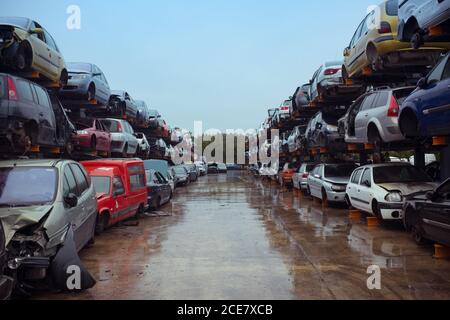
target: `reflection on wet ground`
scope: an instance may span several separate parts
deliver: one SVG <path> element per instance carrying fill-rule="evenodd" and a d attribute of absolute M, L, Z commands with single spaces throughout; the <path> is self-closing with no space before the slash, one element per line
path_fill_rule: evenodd
<path fill-rule="evenodd" d="M 256 179 L 244 173 L 228 173 L 230 174 L 204 177 L 187 188 L 177 190 L 174 200 L 154 216 L 142 219 L 138 226 L 120 226 L 109 230 L 97 239 L 94 247 L 81 251 L 82 260 L 98 281 L 94 288 L 78 295 L 46 294 L 37 297 L 41 299 L 450 299 L 450 261 L 433 260 L 431 247 L 418 247 L 399 225 L 370 228 L 362 221 L 350 222 L 345 208 L 323 208 L 308 198 L 280 188 L 274 184 Z M 377 264 L 381 269 L 381 290 L 368 290 L 367 285 L 367 267 Z"/>

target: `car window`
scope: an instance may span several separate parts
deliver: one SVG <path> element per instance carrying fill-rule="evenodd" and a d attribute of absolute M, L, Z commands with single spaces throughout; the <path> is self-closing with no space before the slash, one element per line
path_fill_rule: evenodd
<path fill-rule="evenodd" d="M 31 102 L 33 102 L 33 96 L 31 87 L 29 83 L 30 82 L 28 82 L 24 80 L 18 79 L 15 84 L 20 100 L 25 100 Z"/>
<path fill-rule="evenodd" d="M 366 168 L 364 171 L 360 184 L 363 185 L 367 181 L 371 187 L 371 180 L 372 182 L 371 175 L 371 170 L 370 168 Z"/>
<path fill-rule="evenodd" d="M 377 94 L 372 94 L 367 97 L 366 98 L 363 103 L 361 110 L 367 110 L 371 109 L 376 98 L 377 98 Z"/>
<path fill-rule="evenodd" d="M 34 85 L 34 86 L 38 101 L 37 101 L 39 105 L 47 107 L 51 107 L 48 95 L 40 86 Z"/>
<path fill-rule="evenodd" d="M 448 60 L 447 61 L 447 62 L 445 66 L 441 80 L 442 80 L 450 78 L 450 59 Z"/>
<path fill-rule="evenodd" d="M 92 182 L 96 193 L 101 194 L 105 194 L 109 195 L 110 191 L 111 183 L 111 178 L 107 176 L 92 176 Z"/>
<path fill-rule="evenodd" d="M 361 169 L 355 171 L 352 177 L 351 182 L 355 184 L 359 184 L 360 180 L 363 170 Z"/>
<path fill-rule="evenodd" d="M 431 83 L 435 83 L 441 81 L 443 74 L 445 66 L 446 67 L 448 59 L 448 56 L 445 57 L 445 58 L 441 60 L 439 64 L 432 70 L 427 79 L 428 83 L 433 84 Z"/>
<path fill-rule="evenodd" d="M 45 41 L 50 48 L 56 51 L 58 51 L 56 44 L 50 34 L 44 29 L 45 39 Z"/>
<path fill-rule="evenodd" d="M 86 176 L 80 166 L 76 164 L 71 164 L 70 167 L 72 170 L 74 175 L 77 182 L 79 192 L 82 194 L 89 188 L 89 183 Z"/>
<path fill-rule="evenodd" d="M 101 122 L 103 125 L 107 130 L 108 131 L 112 133 L 116 133 L 119 132 L 118 121 L 112 120 L 101 120 Z"/>
<path fill-rule="evenodd" d="M 136 191 L 142 189 L 146 187 L 145 180 L 145 172 L 143 169 L 142 172 L 130 175 L 129 179 L 130 181 L 130 187 L 131 191 Z"/>
<path fill-rule="evenodd" d="M 80 194 L 78 190 L 76 181 L 72 171 L 68 165 L 67 165 L 64 170 L 64 176 L 63 193 L 64 197 L 66 197 L 71 193 L 76 195 L 79 196 Z"/>
<path fill-rule="evenodd" d="M 363 20 L 358 27 L 351 42 L 350 47 L 351 48 L 353 48 L 359 40 L 362 28 L 363 23 L 364 25 L 365 20 Z"/>
<path fill-rule="evenodd" d="M 375 183 L 379 184 L 384 183 L 399 183 L 422 182 L 432 182 L 431 178 L 422 170 L 417 167 L 410 165 L 392 166 L 378 167 L 374 168 L 374 179 Z"/>
<path fill-rule="evenodd" d="M 113 178 L 113 194 L 116 196 L 122 195 L 125 193 L 125 189 L 121 177 L 117 176 L 116 176 L 114 177 Z"/>
<path fill-rule="evenodd" d="M 388 104 L 389 92 L 387 91 L 383 91 L 378 93 L 376 98 L 373 103 L 372 108 L 377 108 L 386 106 Z"/>
<path fill-rule="evenodd" d="M 368 33 L 369 29 L 369 24 L 371 24 L 374 17 L 374 11 L 373 11 L 369 14 L 368 14 L 362 24 L 360 33 L 359 38 L 359 39 L 363 37 Z"/>

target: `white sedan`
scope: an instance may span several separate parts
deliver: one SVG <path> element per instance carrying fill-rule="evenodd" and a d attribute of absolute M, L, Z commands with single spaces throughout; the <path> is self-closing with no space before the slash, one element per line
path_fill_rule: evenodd
<path fill-rule="evenodd" d="M 436 187 L 431 178 L 422 170 L 407 163 L 384 163 L 364 166 L 356 169 L 353 173 L 347 186 L 346 193 L 346 200 L 349 205 L 354 208 L 374 215 L 383 220 L 397 220 L 403 218 L 403 211 L 404 197 L 417 192 L 432 190 Z"/>

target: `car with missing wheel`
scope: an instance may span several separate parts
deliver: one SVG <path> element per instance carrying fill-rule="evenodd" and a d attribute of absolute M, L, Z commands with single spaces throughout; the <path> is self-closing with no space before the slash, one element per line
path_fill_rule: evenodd
<path fill-rule="evenodd" d="M 398 70 L 403 75 L 407 72 L 411 74 L 418 73 L 426 71 L 429 65 L 434 65 L 442 52 L 450 48 L 448 44 L 438 43 L 427 43 L 418 50 L 411 49 L 408 43 L 399 41 L 397 36 L 398 20 L 398 12 L 399 4 L 398 0 L 389 0 L 383 2 L 368 14 L 366 15 L 357 28 L 351 40 L 349 45 L 344 51 L 344 63 L 342 67 L 342 75 L 344 80 L 348 83 L 347 79 L 355 79 L 359 80 L 376 73 L 380 73 L 387 70 L 392 71 Z"/>
<path fill-rule="evenodd" d="M 450 42 L 450 4 L 448 1 L 424 0 L 410 0 L 406 1 L 399 1 L 399 13 L 398 36 L 401 41 L 411 42 L 411 47 L 416 49 L 423 45 L 426 42 Z"/>
<path fill-rule="evenodd" d="M 31 147 L 36 146 L 43 148 L 61 148 L 63 152 L 70 155 L 73 150 L 73 145 L 71 142 L 71 136 L 75 130 L 74 126 L 68 118 L 63 107 L 55 94 L 49 92 L 43 87 L 26 79 L 7 74 L 0 73 L 0 146 L 3 151 L 14 153 L 23 153 L 31 150 Z"/>
<path fill-rule="evenodd" d="M 369 143 L 378 144 L 404 141 L 404 137 L 400 130 L 398 119 L 400 111 L 400 106 L 403 102 L 413 91 L 415 87 L 401 87 L 395 89 L 383 88 L 370 92 L 360 97 L 350 107 L 344 117 L 339 120 L 338 125 L 340 134 L 345 135 L 345 142 L 361 144 Z"/>
<path fill-rule="evenodd" d="M 407 163 L 386 163 L 384 164 L 376 164 L 364 166 L 359 168 L 354 171 L 347 186 L 346 193 L 346 200 L 349 206 L 350 206 L 373 215 L 382 220 L 398 220 L 403 218 L 403 206 L 405 197 L 418 192 L 426 192 L 434 189 L 436 185 L 428 175 L 422 170 Z"/>
<path fill-rule="evenodd" d="M 405 214 L 403 219 L 406 229 L 412 232 L 413 238 L 418 244 L 422 244 L 427 241 L 432 241 L 445 246 L 450 246 L 450 179 L 431 191 L 418 192 L 407 197 L 405 201 L 404 210 Z"/>
<path fill-rule="evenodd" d="M 108 157 L 111 155 L 111 134 L 104 126 L 101 121 L 96 119 L 86 118 L 77 120 L 74 124 L 77 130 L 72 137 L 73 144 L 76 150 L 83 151 L 101 153 Z"/>
<path fill-rule="evenodd" d="M 118 160 L 105 160 L 85 161 L 81 163 L 89 174 L 95 189 L 98 206 L 96 221 L 96 233 L 100 234 L 106 229 L 120 222 L 133 217 L 138 217 L 144 213 L 147 208 L 147 198 L 146 181 L 144 163 L 140 160 Z"/>
<path fill-rule="evenodd" d="M 100 106 L 107 106 L 110 100 L 111 92 L 108 82 L 104 74 L 99 67 L 94 64 L 77 62 L 67 62 L 68 76 L 68 83 L 60 90 L 59 95 L 63 100 L 68 99 L 72 99 L 78 102 L 94 103 Z"/>
<path fill-rule="evenodd" d="M 447 54 L 435 67 L 427 76 L 419 80 L 417 89 L 404 100 L 400 107 L 399 124 L 401 132 L 407 137 L 412 138 L 450 135 L 450 106 L 449 102 L 450 96 L 450 54 Z"/>
<path fill-rule="evenodd" d="M 314 198 L 322 200 L 325 204 L 332 203 L 345 203 L 346 199 L 345 197 L 347 185 L 353 172 L 357 167 L 357 165 L 352 163 L 340 163 L 336 164 L 332 163 L 326 163 L 322 164 L 318 164 L 309 174 L 307 180 L 307 192 Z"/>
<path fill-rule="evenodd" d="M 48 31 L 43 28 L 38 22 L 27 18 L 19 17 L 0 17 L 0 68 L 22 72 L 36 71 L 40 77 L 53 82 L 57 82 L 60 86 L 66 85 L 68 80 L 68 73 L 64 59 L 56 43 Z"/>
<path fill-rule="evenodd" d="M 327 113 L 320 111 L 315 116 L 311 118 L 306 129 L 305 136 L 307 142 L 308 148 L 327 148 L 332 151 L 345 150 L 345 142 L 343 136 L 340 135 L 338 131 L 338 121 L 343 112 L 340 111 L 331 113 Z"/>
<path fill-rule="evenodd" d="M 109 102 L 110 107 L 113 111 L 114 115 L 122 118 L 120 119 L 128 120 L 133 123 L 137 121 L 138 105 L 128 92 L 124 90 L 112 90 Z"/>
<path fill-rule="evenodd" d="M 7 266 L 6 275 L 14 278 L 16 283 L 15 290 L 19 293 L 27 294 L 35 290 L 51 288 L 67 291 L 67 279 L 69 275 L 66 268 L 71 265 L 78 266 L 82 272 L 81 289 L 87 289 L 95 285 L 95 281 L 84 267 L 78 256 L 78 252 L 88 244 L 93 243 L 97 210 L 97 202 L 93 185 L 88 174 L 80 164 L 70 160 L 11 160 L 0 162 L 0 222 L 4 229 L 7 252 Z"/>

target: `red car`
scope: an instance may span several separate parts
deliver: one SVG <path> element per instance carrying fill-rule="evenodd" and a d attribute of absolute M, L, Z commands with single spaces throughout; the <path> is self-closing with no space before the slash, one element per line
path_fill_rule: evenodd
<path fill-rule="evenodd" d="M 111 153 L 111 135 L 101 122 L 95 119 L 82 119 L 84 120 L 79 120 L 74 123 L 77 129 L 76 134 L 72 135 L 72 139 L 75 149 L 83 151 L 96 152 L 104 153 L 106 157 L 110 157 Z"/>
<path fill-rule="evenodd" d="M 100 160 L 96 161 L 85 161 L 81 163 L 90 175 L 97 194 L 98 208 L 98 214 L 96 226 L 96 233 L 100 234 L 107 228 L 119 222 L 132 217 L 137 217 L 145 212 L 148 207 L 147 200 L 147 187 L 144 163 L 142 160 Z"/>

